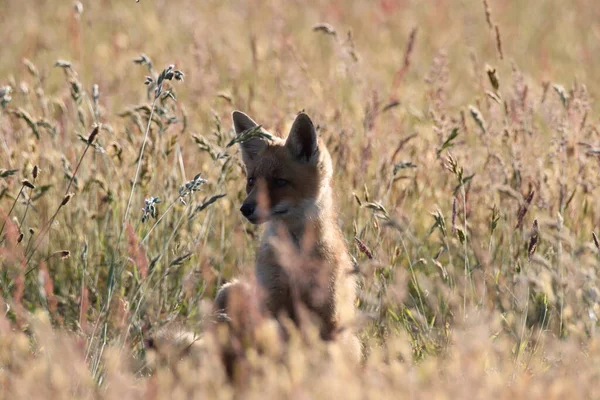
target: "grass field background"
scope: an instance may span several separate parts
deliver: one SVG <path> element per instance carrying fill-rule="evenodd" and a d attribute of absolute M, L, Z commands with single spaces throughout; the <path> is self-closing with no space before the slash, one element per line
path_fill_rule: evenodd
<path fill-rule="evenodd" d="M 598 287 L 600 196 L 599 69 L 594 61 L 600 52 L 600 10 L 592 0 L 490 1 L 199 1 L 102 0 L 86 2 L 2 0 L 0 7 L 0 214 L 2 226 L 0 249 L 0 398 L 224 397 L 251 396 L 378 398 L 404 396 L 415 398 L 595 398 L 600 350 L 597 334 L 600 294 Z M 198 353 L 170 363 L 143 346 L 147 336 L 181 327 L 203 335 L 216 289 L 234 276 L 251 276 L 260 230 L 246 222 L 238 210 L 244 198 L 244 172 L 229 118 L 234 108 L 244 111 L 273 133 L 285 135 L 298 111 L 305 110 L 313 119 L 332 154 L 340 223 L 360 275 L 358 330 L 366 351 L 363 366 L 353 367 L 335 346 L 296 336 L 281 352 L 269 348 L 269 326 L 259 328 L 267 349 L 260 354 L 248 349 L 249 384 L 239 388 L 227 384 L 214 346 L 206 345 Z M 156 101 L 154 86 L 160 73 L 171 64 L 184 73 L 184 80 L 164 80 Z M 192 183 L 198 173 L 208 181 L 197 187 Z"/>

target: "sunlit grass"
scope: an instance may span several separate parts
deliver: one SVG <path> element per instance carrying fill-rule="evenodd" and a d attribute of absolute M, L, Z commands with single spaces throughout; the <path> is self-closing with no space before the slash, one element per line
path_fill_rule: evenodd
<path fill-rule="evenodd" d="M 32 3 L 7 0 L 0 15 L 3 50 L 0 59 L 0 293 L 0 386 L 8 397 L 166 397 L 247 395 L 345 397 L 540 398 L 594 397 L 600 353 L 596 337 L 600 297 L 598 285 L 599 166 L 598 97 L 600 73 L 593 60 L 600 49 L 597 8 L 591 0 L 530 2 L 478 0 L 460 2 L 348 1 L 286 2 L 107 1 L 73 4 L 55 1 Z M 361 279 L 357 306 L 362 312 L 357 328 L 365 349 L 364 365 L 354 368 L 335 344 L 321 343 L 311 331 L 295 335 L 280 349 L 270 321 L 259 321 L 246 350 L 240 387 L 230 386 L 221 365 L 218 333 L 213 335 L 212 301 L 218 287 L 234 277 L 251 277 L 260 230 L 246 223 L 238 210 L 244 198 L 244 174 L 229 115 L 236 108 L 248 113 L 273 134 L 287 133 L 296 113 L 304 109 L 313 119 L 332 154 L 340 222 Z M 150 351 L 148 339 L 158 340 Z"/>

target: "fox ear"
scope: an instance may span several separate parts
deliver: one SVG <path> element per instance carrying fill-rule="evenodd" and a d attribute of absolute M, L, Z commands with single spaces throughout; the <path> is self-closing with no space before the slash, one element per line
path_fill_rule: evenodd
<path fill-rule="evenodd" d="M 311 119 L 304 113 L 299 113 L 292 126 L 285 145 L 289 150 L 299 161 L 306 162 L 315 162 L 317 153 L 318 153 L 317 134 Z"/>
<path fill-rule="evenodd" d="M 248 162 L 256 158 L 257 155 L 268 146 L 267 142 L 264 140 L 259 138 L 255 138 L 239 144 L 240 146 L 244 163 L 248 164 Z M 258 125 L 257 123 L 244 113 L 236 110 L 231 114 L 236 135 L 240 135 L 241 133 Z"/>

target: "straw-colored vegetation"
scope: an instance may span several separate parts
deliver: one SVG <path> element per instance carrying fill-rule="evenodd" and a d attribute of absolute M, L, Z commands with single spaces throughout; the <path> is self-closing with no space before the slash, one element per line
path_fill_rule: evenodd
<path fill-rule="evenodd" d="M 598 225 L 600 221 L 600 156 L 599 111 L 593 99 L 599 95 L 600 13 L 595 1 L 442 1 L 193 1 L 109 0 L 84 2 L 4 0 L 0 8 L 0 226 L 0 398 L 156 398 L 262 396 L 309 398 L 596 398 L 599 377 L 600 344 L 595 333 L 600 312 Z M 243 371 L 237 387 L 228 383 L 218 354 L 223 335 L 213 335 L 212 302 L 218 287 L 235 276 L 251 277 L 260 230 L 245 221 L 238 210 L 244 198 L 244 174 L 229 115 L 234 108 L 245 111 L 273 133 L 286 133 L 297 112 L 304 109 L 316 123 L 332 154 L 340 222 L 360 277 L 358 330 L 365 349 L 363 365 L 354 367 L 335 344 L 321 343 L 310 329 L 281 345 L 269 320 L 255 321 L 250 341 L 242 341 Z M 181 329 L 202 339 L 181 357 L 169 339 Z"/>

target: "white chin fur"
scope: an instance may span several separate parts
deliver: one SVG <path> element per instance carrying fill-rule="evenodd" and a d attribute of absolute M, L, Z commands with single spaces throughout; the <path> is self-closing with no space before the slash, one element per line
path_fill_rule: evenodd
<path fill-rule="evenodd" d="M 318 205 L 314 199 L 307 199 L 302 201 L 298 204 L 293 205 L 286 202 L 279 204 L 272 209 L 272 216 L 276 218 L 281 217 L 290 218 L 296 220 L 302 220 L 313 215 L 318 214 Z"/>

